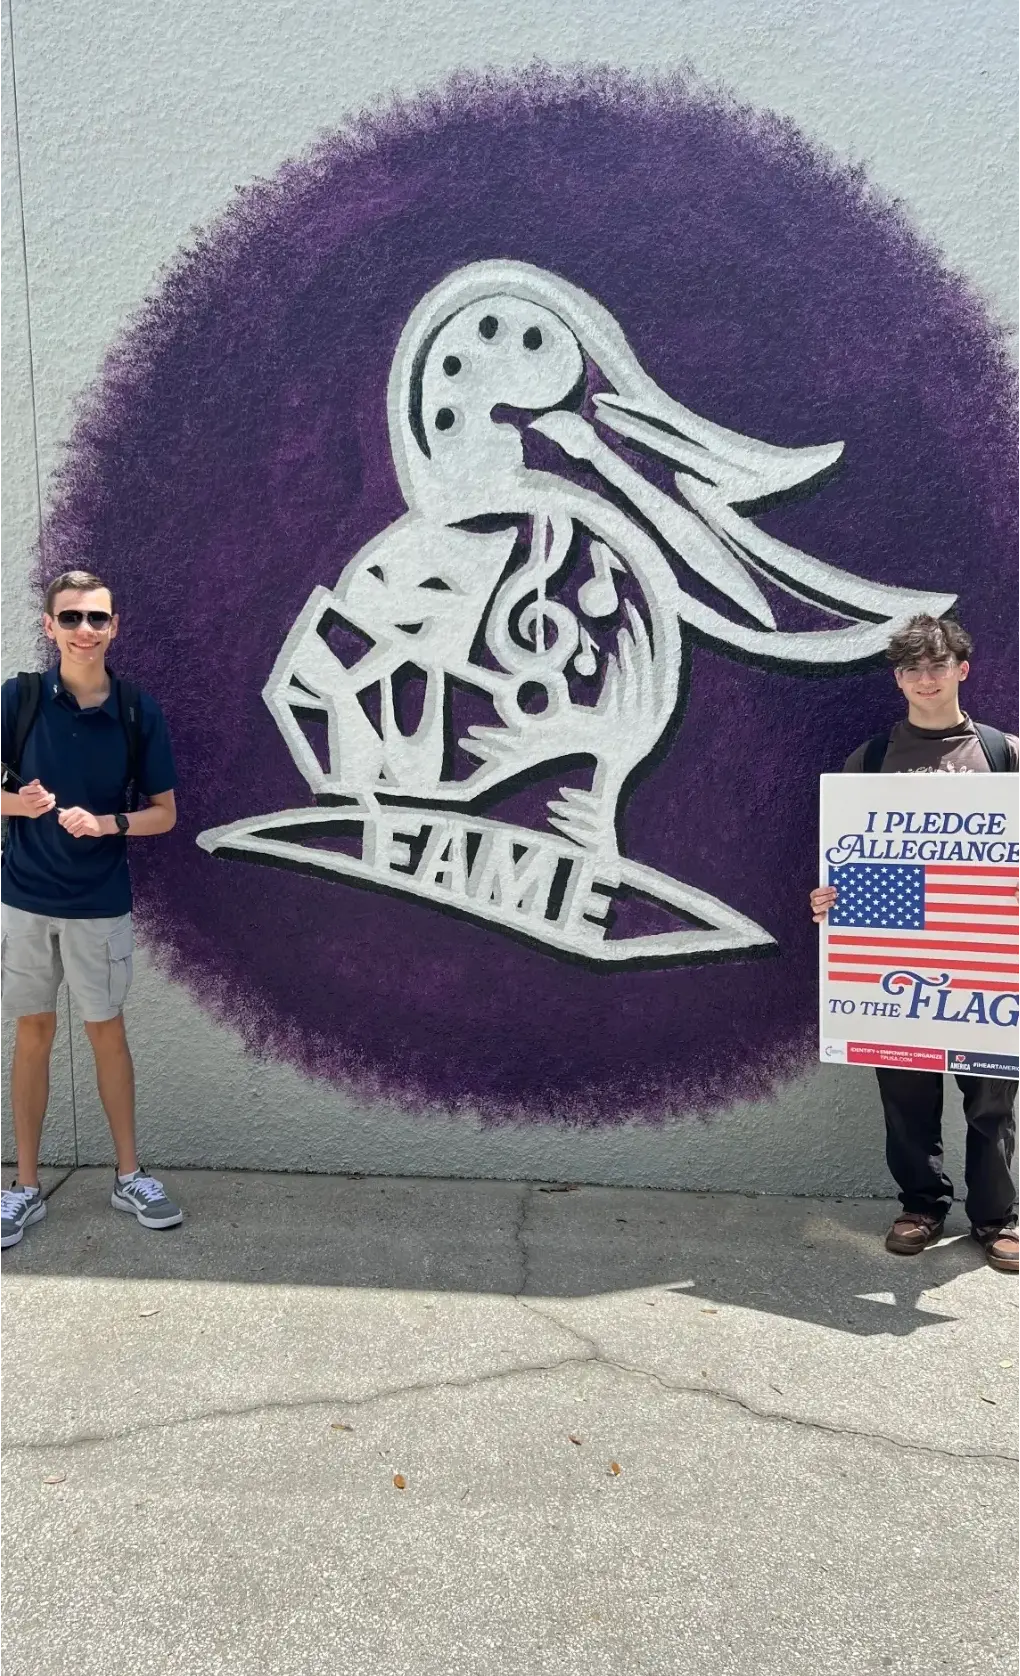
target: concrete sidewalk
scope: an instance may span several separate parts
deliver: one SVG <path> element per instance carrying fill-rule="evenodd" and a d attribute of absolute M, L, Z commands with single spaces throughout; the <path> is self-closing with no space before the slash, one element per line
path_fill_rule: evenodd
<path fill-rule="evenodd" d="M 4 1676 L 623 1676 L 1005 1675 L 1015 1669 L 1016 1281 L 989 1271 L 972 1241 L 951 1237 L 919 1259 L 894 1259 L 881 1248 L 890 1205 L 465 1182 L 187 1173 L 164 1178 L 188 1210 L 185 1228 L 156 1236 L 109 1209 L 110 1172 L 85 1170 L 60 1182 L 44 1222 L 4 1257 L 5 1495 Z"/>

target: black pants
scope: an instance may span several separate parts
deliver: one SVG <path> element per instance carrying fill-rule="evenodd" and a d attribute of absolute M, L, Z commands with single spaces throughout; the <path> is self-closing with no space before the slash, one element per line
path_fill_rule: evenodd
<path fill-rule="evenodd" d="M 944 1171 L 942 1138 L 943 1076 L 937 1073 L 882 1068 L 877 1073 L 886 1123 L 888 1166 L 901 1191 L 899 1197 L 905 1210 L 944 1218 L 953 1202 L 953 1186 Z M 966 1213 L 974 1228 L 997 1228 L 1016 1220 L 1017 1196 L 1010 1172 L 1015 1140 L 1014 1105 L 1018 1082 L 970 1076 L 957 1076 L 967 1124 L 965 1163 Z"/>

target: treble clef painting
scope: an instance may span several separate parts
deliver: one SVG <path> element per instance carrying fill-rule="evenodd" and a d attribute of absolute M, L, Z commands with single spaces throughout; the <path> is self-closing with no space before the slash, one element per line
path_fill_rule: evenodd
<path fill-rule="evenodd" d="M 822 494 L 843 453 L 840 440 L 793 448 L 739 434 L 685 407 L 638 363 L 620 322 L 592 296 L 553 273 L 513 260 L 482 260 L 458 268 L 424 296 L 407 320 L 389 374 L 387 413 L 392 458 L 407 511 L 346 559 L 337 582 L 314 588 L 268 675 L 263 696 L 315 800 L 308 806 L 252 815 L 198 836 L 207 852 L 406 894 L 592 965 L 667 964 L 769 952 L 772 932 L 711 894 L 623 852 L 619 827 L 628 787 L 680 718 L 692 649 L 698 645 L 769 670 L 833 675 L 874 661 L 897 626 L 917 612 L 945 613 L 953 594 L 871 581 L 783 542 L 755 522 L 755 509 L 812 491 Z M 499 796 L 553 775 L 559 763 L 584 766 L 583 783 L 554 786 L 535 825 L 498 818 Z M 642 898 L 670 917 L 666 929 L 628 931 L 615 911 L 625 897 Z M 770 599 L 778 589 L 824 621 L 811 626 L 782 627 Z M 325 751 L 313 736 L 325 724 Z"/>

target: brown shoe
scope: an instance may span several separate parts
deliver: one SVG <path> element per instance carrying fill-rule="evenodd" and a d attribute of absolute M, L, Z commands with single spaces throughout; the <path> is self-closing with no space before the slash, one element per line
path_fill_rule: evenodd
<path fill-rule="evenodd" d="M 916 1255 L 942 1236 L 945 1220 L 922 1213 L 905 1212 L 898 1216 L 886 1236 L 885 1243 L 887 1251 L 902 1255 Z"/>
<path fill-rule="evenodd" d="M 1000 1272 L 1014 1274 L 1018 1274 L 1018 1258 L 1020 1258 L 1020 1240 L 1017 1228 L 998 1228 L 972 1229 L 972 1235 L 984 1248 L 989 1265 Z"/>

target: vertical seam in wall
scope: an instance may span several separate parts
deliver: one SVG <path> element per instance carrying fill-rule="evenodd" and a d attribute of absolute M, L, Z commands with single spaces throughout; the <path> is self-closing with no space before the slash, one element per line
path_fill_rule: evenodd
<path fill-rule="evenodd" d="M 76 1170 L 79 1166 L 79 1145 L 77 1121 L 77 1106 L 73 1023 L 69 988 L 65 988 L 65 1010 L 68 1035 L 69 1067 L 73 1148 L 73 1162 Z"/>
<path fill-rule="evenodd" d="M 16 168 L 18 188 L 18 215 L 22 255 L 26 333 L 28 354 L 29 391 L 32 422 L 33 456 L 36 497 L 38 551 L 42 554 L 43 540 L 43 501 L 41 479 L 36 387 L 34 364 L 34 345 L 31 315 L 31 296 L 20 125 L 13 0 L 5 0 L 6 20 L 10 43 L 11 85 Z M 68 1044 L 73 1164 L 76 1169 L 79 1164 L 79 1148 L 73 1032 L 69 991 L 65 991 L 65 1015 L 68 1034 Z"/>
<path fill-rule="evenodd" d="M 28 354 L 29 388 L 32 419 L 34 467 L 37 505 L 37 537 L 40 554 L 42 550 L 43 528 L 42 498 L 33 341 L 31 315 L 31 298 L 22 164 L 13 8 L 13 0 L 5 0 L 10 41 L 12 96 L 14 123 L 15 153 L 18 187 L 18 208 L 24 276 L 25 312 Z"/>

